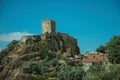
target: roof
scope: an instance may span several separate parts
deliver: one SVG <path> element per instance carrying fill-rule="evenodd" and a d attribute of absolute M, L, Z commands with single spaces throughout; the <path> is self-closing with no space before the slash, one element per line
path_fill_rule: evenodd
<path fill-rule="evenodd" d="M 83 54 L 86 55 L 96 55 L 103 56 L 104 54 L 105 53 L 97 52 L 90 52 Z"/>

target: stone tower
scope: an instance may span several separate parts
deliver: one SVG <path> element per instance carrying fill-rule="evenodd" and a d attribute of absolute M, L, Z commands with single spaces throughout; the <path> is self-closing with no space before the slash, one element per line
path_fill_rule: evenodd
<path fill-rule="evenodd" d="M 45 32 L 52 33 L 50 32 L 55 32 L 55 27 L 56 29 L 55 22 L 56 21 L 50 20 L 42 20 L 42 34 L 47 33 Z"/>

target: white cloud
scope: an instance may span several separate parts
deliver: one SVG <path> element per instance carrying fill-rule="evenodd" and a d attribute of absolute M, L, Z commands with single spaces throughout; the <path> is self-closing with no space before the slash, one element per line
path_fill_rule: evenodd
<path fill-rule="evenodd" d="M 21 37 L 27 35 L 33 35 L 33 34 L 25 32 L 15 32 L 11 33 L 5 34 L 0 34 L 0 42 L 11 42 L 13 40 L 20 40 Z"/>
<path fill-rule="evenodd" d="M 0 52 L 3 48 L 0 47 Z"/>

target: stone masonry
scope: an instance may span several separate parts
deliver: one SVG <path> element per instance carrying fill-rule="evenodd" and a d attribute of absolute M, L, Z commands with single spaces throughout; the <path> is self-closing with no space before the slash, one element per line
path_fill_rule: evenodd
<path fill-rule="evenodd" d="M 55 32 L 55 21 L 51 20 L 42 20 L 42 34 L 47 33 L 45 32 L 52 33 L 50 32 Z"/>

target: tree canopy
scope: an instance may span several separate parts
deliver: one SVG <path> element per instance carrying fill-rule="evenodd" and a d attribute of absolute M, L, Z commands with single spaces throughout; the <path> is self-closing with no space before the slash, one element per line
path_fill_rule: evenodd
<path fill-rule="evenodd" d="M 120 36 L 113 36 L 113 38 L 107 43 L 103 46 L 100 46 L 100 47 L 96 49 L 96 51 L 105 53 L 105 51 L 108 55 L 108 58 L 111 63 L 115 63 L 119 64 L 120 62 Z"/>

